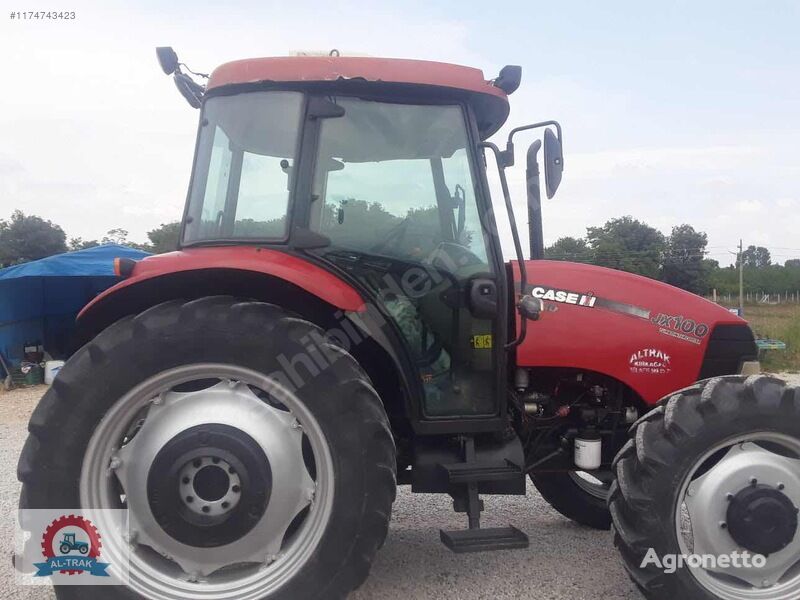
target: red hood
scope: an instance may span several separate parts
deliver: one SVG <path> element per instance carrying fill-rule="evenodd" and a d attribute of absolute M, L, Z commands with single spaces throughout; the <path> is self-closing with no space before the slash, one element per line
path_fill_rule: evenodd
<path fill-rule="evenodd" d="M 527 338 L 518 350 L 518 364 L 522 366 L 568 366 L 606 373 L 628 384 L 647 401 L 654 402 L 664 395 L 694 382 L 698 377 L 711 333 L 720 324 L 746 325 L 746 321 L 722 307 L 696 295 L 655 280 L 624 272 L 586 264 L 541 260 L 525 262 L 528 285 L 524 292 L 543 299 L 546 310 L 538 322 L 529 323 Z M 519 287 L 519 271 L 517 263 L 512 263 L 515 283 Z"/>

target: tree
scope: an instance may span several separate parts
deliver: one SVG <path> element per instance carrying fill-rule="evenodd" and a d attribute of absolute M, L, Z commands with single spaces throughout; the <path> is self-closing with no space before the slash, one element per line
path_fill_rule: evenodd
<path fill-rule="evenodd" d="M 81 250 L 98 246 L 101 243 L 96 240 L 88 240 L 84 241 L 81 237 L 76 237 L 74 238 L 70 238 L 68 245 L 68 249 L 71 251 Z"/>
<path fill-rule="evenodd" d="M 706 233 L 697 231 L 687 223 L 679 226 L 674 227 L 667 241 L 662 270 L 662 280 L 677 287 L 699 294 L 708 292 L 708 277 L 710 273 L 709 267 L 704 260 L 705 252 L 708 240 Z"/>
<path fill-rule="evenodd" d="M 762 268 L 771 265 L 771 258 L 769 250 L 767 248 L 758 246 L 750 245 L 742 254 L 743 263 L 745 267 L 749 267 Z"/>
<path fill-rule="evenodd" d="M 132 245 L 127 238 L 129 233 L 127 230 L 120 228 L 115 228 L 108 231 L 101 241 L 101 244 Z"/>
<path fill-rule="evenodd" d="M 142 244 L 134 242 L 128 239 L 129 232 L 122 228 L 113 228 L 107 232 L 105 236 L 100 240 L 100 244 L 112 244 L 126 246 L 149 252 L 151 248 L 149 244 Z M 92 244 L 93 242 L 86 242 Z"/>
<path fill-rule="evenodd" d="M 660 274 L 662 257 L 666 244 L 663 234 L 648 225 L 629 216 L 609 220 L 603 227 L 591 227 L 587 229 L 587 241 L 594 254 L 594 263 L 611 268 L 623 270 L 653 278 L 657 278 Z"/>
<path fill-rule="evenodd" d="M 588 263 L 594 262 L 592 252 L 584 238 L 562 237 L 545 249 L 545 258 L 552 260 L 559 260 Z"/>
<path fill-rule="evenodd" d="M 43 258 L 66 251 L 66 236 L 61 227 L 37 216 L 26 216 L 21 210 L 15 210 L 9 221 L 0 220 L 0 265 L 5 266 L 26 262 Z"/>
<path fill-rule="evenodd" d="M 417 235 L 405 235 L 403 230 L 397 231 L 404 220 L 389 212 L 378 202 L 369 202 L 348 197 L 337 204 L 328 202 L 325 206 L 321 220 L 323 233 L 332 239 L 335 244 L 347 247 L 366 248 L 375 247 L 382 249 L 400 242 L 406 242 L 417 239 Z M 405 225 L 421 216 L 412 212 L 408 214 L 409 219 Z"/>
<path fill-rule="evenodd" d="M 181 222 L 170 222 L 172 223 L 161 224 L 159 227 L 148 232 L 147 235 L 150 241 L 150 246 L 149 250 L 157 254 L 169 252 L 176 250 L 179 242 L 180 230 Z"/>

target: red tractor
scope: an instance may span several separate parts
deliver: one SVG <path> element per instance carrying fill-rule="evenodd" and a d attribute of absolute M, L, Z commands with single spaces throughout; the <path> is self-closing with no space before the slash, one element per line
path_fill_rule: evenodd
<path fill-rule="evenodd" d="M 600 530 L 611 527 L 628 571 L 648 599 L 795 599 L 800 597 L 800 393 L 777 378 L 759 375 L 753 333 L 744 320 L 700 297 L 643 277 L 589 265 L 543 260 L 538 167 L 541 148 L 548 198 L 558 187 L 563 167 L 561 127 L 552 121 L 512 129 L 504 149 L 486 140 L 504 124 L 522 69 L 508 65 L 490 82 L 477 69 L 424 61 L 328 56 L 264 58 L 222 64 L 202 86 L 185 74 L 172 49 L 160 48 L 160 63 L 201 117 L 178 252 L 117 264 L 123 281 L 91 302 L 78 317 L 85 345 L 71 357 L 33 415 L 19 467 L 23 508 L 126 508 L 131 528 L 125 541 L 106 536 L 103 549 L 112 555 L 131 550 L 128 588 L 57 586 L 58 599 L 341 599 L 362 583 L 387 534 L 396 485 L 410 485 L 413 492 L 450 494 L 455 511 L 467 514 L 468 528 L 441 532 L 441 541 L 455 553 L 526 547 L 528 536 L 514 527 L 481 528 L 482 494 L 525 494 L 527 476 L 559 513 Z M 524 260 L 505 177 L 521 132 L 544 130 L 526 154 L 531 260 Z M 516 253 L 515 260 L 504 262 L 487 181 L 487 163 L 498 170 Z M 738 554 L 763 557 L 757 566 L 690 561 L 686 568 L 664 569 L 654 557 Z"/>

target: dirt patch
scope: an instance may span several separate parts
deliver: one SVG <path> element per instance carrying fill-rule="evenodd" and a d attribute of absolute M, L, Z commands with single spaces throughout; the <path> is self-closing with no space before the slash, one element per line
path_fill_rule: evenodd
<path fill-rule="evenodd" d="M 9 391 L 0 391 L 0 423 L 6 423 L 8 424 L 22 422 L 27 423 L 33 410 L 41 398 L 47 390 L 48 386 L 42 385 L 15 389 Z"/>

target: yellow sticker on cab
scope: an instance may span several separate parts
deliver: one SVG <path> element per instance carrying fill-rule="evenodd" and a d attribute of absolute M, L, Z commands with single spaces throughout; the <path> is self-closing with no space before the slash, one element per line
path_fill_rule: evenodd
<path fill-rule="evenodd" d="M 486 334 L 484 335 L 474 335 L 471 340 L 473 348 L 478 349 L 491 349 L 493 344 L 492 338 L 492 334 Z"/>

